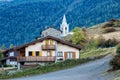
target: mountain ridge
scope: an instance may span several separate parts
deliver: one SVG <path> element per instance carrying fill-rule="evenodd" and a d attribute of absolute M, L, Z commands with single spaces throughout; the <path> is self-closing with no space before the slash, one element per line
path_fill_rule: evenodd
<path fill-rule="evenodd" d="M 79 26 L 79 27 L 84 26 L 89 27 L 100 23 L 105 22 L 111 19 L 120 19 L 120 5 L 119 7 L 120 1 L 118 0 L 110 0 L 106 1 L 102 0 L 79 0 L 57 0 L 51 1 L 45 0 L 47 1 L 41 0 L 36 0 L 32 1 L 26 0 L 15 0 L 13 1 L 4 3 L 0 3 L 0 36 L 2 37 L 0 41 L 0 45 L 4 44 L 8 47 L 10 44 L 17 45 L 23 44 L 27 42 L 29 42 L 35 39 L 36 36 L 40 35 L 39 32 L 43 30 L 46 27 L 44 26 L 49 26 L 53 25 L 54 27 L 58 29 L 59 28 L 62 21 L 62 18 L 65 13 L 66 15 L 67 21 L 70 26 L 70 30 L 72 30 L 74 27 Z"/>

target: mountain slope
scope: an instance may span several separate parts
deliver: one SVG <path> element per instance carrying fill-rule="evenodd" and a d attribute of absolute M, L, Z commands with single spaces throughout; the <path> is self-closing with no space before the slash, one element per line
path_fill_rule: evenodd
<path fill-rule="evenodd" d="M 62 20 L 62 17 L 65 13 L 67 18 L 69 25 L 70 23 L 70 30 L 74 28 L 72 27 L 79 26 L 85 26 L 89 27 L 95 24 L 101 23 L 111 19 L 113 18 L 118 19 L 120 18 L 120 1 L 118 0 L 106 0 L 108 1 L 102 0 L 51 0 L 53 1 L 47 0 L 32 0 L 34 1 L 26 0 L 11 0 L 13 1 L 5 2 L 1 2 L 0 5 L 0 37 L 1 37 L 0 41 L 0 45 L 4 44 L 8 47 L 10 44 L 19 45 L 33 40 L 38 34 L 39 36 L 39 32 L 45 28 L 45 26 L 49 26 L 53 25 L 57 28 L 59 28 L 59 26 Z"/>

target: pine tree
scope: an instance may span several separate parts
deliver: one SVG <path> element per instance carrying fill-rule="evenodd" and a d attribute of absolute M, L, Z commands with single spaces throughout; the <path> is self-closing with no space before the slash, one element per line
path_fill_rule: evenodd
<path fill-rule="evenodd" d="M 13 48 L 15 46 L 12 44 L 10 44 L 9 48 Z"/>
<path fill-rule="evenodd" d="M 4 50 L 5 49 L 5 45 L 3 44 L 2 43 L 1 49 Z"/>

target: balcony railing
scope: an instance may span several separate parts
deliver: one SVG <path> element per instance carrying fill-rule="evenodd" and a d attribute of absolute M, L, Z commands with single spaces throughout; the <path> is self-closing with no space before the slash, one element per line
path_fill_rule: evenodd
<path fill-rule="evenodd" d="M 55 50 L 55 48 L 56 50 L 55 45 L 42 45 L 42 50 Z"/>
<path fill-rule="evenodd" d="M 27 57 L 18 57 L 17 60 L 20 61 L 24 61 L 22 62 L 27 61 L 35 61 L 33 62 L 37 61 L 44 62 L 45 61 L 49 61 L 47 62 L 51 61 L 55 61 L 55 57 L 54 56 L 52 57 L 45 56 L 41 57 L 40 56 L 32 57 L 34 56 L 31 56 Z"/>

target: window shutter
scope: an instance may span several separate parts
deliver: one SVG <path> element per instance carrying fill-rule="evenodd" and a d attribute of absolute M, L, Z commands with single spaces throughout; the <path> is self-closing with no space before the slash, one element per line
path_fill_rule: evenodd
<path fill-rule="evenodd" d="M 32 56 L 35 56 L 35 51 L 32 51 Z"/>
<path fill-rule="evenodd" d="M 52 51 L 50 51 L 50 55 L 52 58 Z"/>
<path fill-rule="evenodd" d="M 49 45 L 49 40 L 46 40 L 45 43 L 47 45 Z"/>
<path fill-rule="evenodd" d="M 67 59 L 67 54 L 68 56 L 67 52 L 64 52 L 64 58 Z"/>
<path fill-rule="evenodd" d="M 76 57 L 76 52 L 73 52 L 72 55 L 73 59 L 77 58 Z"/>
<path fill-rule="evenodd" d="M 41 50 L 39 56 L 42 56 L 42 52 Z"/>
<path fill-rule="evenodd" d="M 53 40 L 50 40 L 50 45 L 53 45 Z"/>

